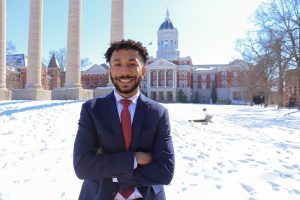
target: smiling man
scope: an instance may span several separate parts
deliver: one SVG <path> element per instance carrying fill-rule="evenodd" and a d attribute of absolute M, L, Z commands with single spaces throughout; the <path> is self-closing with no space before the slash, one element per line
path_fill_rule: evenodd
<path fill-rule="evenodd" d="M 79 126 L 75 141 L 73 159 L 75 172 L 79 178 L 84 180 L 79 199 L 84 200 L 133 200 L 137 199 L 152 200 L 162 200 L 166 199 L 163 185 L 169 184 L 173 178 L 174 170 L 174 152 L 173 145 L 170 133 L 170 126 L 169 117 L 167 109 L 160 104 L 146 97 L 140 92 L 139 85 L 146 72 L 146 64 L 148 60 L 148 54 L 146 48 L 139 42 L 131 40 L 114 41 L 105 54 L 106 60 L 110 66 L 110 72 L 111 80 L 115 87 L 114 91 L 105 97 L 97 98 L 88 101 L 83 104 L 79 121 Z"/>

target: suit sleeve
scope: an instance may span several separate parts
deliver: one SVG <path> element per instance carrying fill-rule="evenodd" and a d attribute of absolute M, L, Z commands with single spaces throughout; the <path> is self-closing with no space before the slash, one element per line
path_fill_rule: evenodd
<path fill-rule="evenodd" d="M 166 109 L 163 115 L 158 124 L 157 130 L 157 134 L 154 145 L 153 152 L 154 159 L 151 163 L 147 165 L 139 166 L 134 170 L 133 178 L 122 178 L 118 179 L 120 185 L 125 187 L 129 185 L 143 186 L 156 185 L 166 185 L 170 183 L 173 177 L 175 164 L 174 153 L 173 145 L 170 133 L 170 126 L 169 117 L 167 109 Z"/>
<path fill-rule="evenodd" d="M 91 110 L 90 101 L 83 104 L 80 115 L 78 131 L 75 140 L 73 156 L 73 163 L 75 172 L 77 176 L 81 179 L 91 179 L 95 180 L 99 179 L 117 177 L 132 177 L 133 173 L 134 153 L 130 152 L 121 152 L 110 154 L 96 155 L 96 149 L 98 146 L 98 142 L 97 133 L 95 127 L 94 122 L 91 116 Z"/>

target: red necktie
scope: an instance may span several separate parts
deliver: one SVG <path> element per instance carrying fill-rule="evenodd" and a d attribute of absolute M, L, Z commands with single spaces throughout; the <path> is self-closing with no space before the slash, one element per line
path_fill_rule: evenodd
<path fill-rule="evenodd" d="M 130 113 L 128 109 L 128 106 L 132 103 L 131 100 L 123 99 L 121 99 L 120 102 L 122 104 L 123 108 L 121 112 L 121 121 L 123 136 L 125 141 L 125 145 L 126 151 L 130 149 L 129 148 L 131 143 L 131 117 Z M 132 187 L 130 187 L 126 189 L 125 190 L 119 191 L 126 200 L 134 191 L 134 188 Z"/>
<path fill-rule="evenodd" d="M 131 140 L 131 118 L 130 113 L 128 109 L 128 107 L 131 103 L 131 100 L 123 99 L 119 101 L 122 104 L 123 108 L 121 112 L 121 120 L 122 130 L 125 142 L 125 146 L 126 150 L 128 150 L 130 146 Z"/>

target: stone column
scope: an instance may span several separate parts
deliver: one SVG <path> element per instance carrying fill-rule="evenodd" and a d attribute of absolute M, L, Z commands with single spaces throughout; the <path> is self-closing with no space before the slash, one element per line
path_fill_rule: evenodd
<path fill-rule="evenodd" d="M 158 83 L 159 78 L 158 69 L 156 69 L 156 78 L 157 76 L 156 82 L 157 86 L 156 84 L 156 88 L 158 88 L 158 85 L 159 81 Z"/>
<path fill-rule="evenodd" d="M 10 93 L 6 87 L 6 0 L 0 0 L 0 100 L 6 100 L 10 99 Z"/>
<path fill-rule="evenodd" d="M 26 88 L 31 88 L 42 89 L 41 76 L 42 48 L 42 0 L 31 0 L 30 3 L 30 11 L 29 30 L 28 51 L 28 62 L 27 77 Z"/>
<path fill-rule="evenodd" d="M 53 90 L 52 95 L 52 99 L 65 100 L 86 100 L 92 98 L 93 94 L 92 90 L 86 90 L 82 88 L 81 80 L 80 61 L 80 36 L 81 28 L 82 6 L 82 0 L 69 0 L 68 23 L 67 47 L 67 58 L 66 69 L 65 84 L 63 89 L 57 89 Z"/>
<path fill-rule="evenodd" d="M 173 71 L 173 102 L 176 102 L 177 94 L 177 72 L 175 68 Z"/>
<path fill-rule="evenodd" d="M 42 77 L 42 20 L 43 4 L 43 0 L 30 0 L 30 6 L 29 27 L 28 50 L 28 59 L 27 76 L 25 89 L 19 90 L 13 90 L 13 99 L 20 99 L 41 100 L 47 100 L 51 99 L 51 91 L 47 90 L 43 90 L 41 81 Z"/>
<path fill-rule="evenodd" d="M 124 0 L 112 0 L 111 7 L 111 25 L 110 42 L 117 41 L 124 39 Z M 94 94 L 94 96 L 98 96 L 105 95 L 111 92 L 114 88 L 114 87 L 111 81 L 110 74 L 109 72 L 108 77 L 108 86 L 106 87 L 97 87 L 97 88 L 93 90 Z"/>
<path fill-rule="evenodd" d="M 167 82 L 166 81 L 167 79 L 166 68 L 164 72 L 164 77 L 165 81 L 164 84 L 164 88 L 168 87 L 167 86 Z"/>
<path fill-rule="evenodd" d="M 82 87 L 81 83 L 80 62 L 80 37 L 81 27 L 82 5 L 82 0 L 69 0 L 69 4 L 68 25 L 67 50 L 66 74 L 66 78 L 64 87 L 67 88 L 80 88 Z"/>
<path fill-rule="evenodd" d="M 112 0 L 111 15 L 111 29 L 110 40 L 111 42 L 121 40 L 124 38 L 124 0 Z"/>

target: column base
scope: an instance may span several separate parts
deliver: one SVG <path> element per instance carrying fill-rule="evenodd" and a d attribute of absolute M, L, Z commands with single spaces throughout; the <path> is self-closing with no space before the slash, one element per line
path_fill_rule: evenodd
<path fill-rule="evenodd" d="M 110 93 L 114 90 L 114 86 L 108 86 L 106 87 L 98 87 L 93 90 L 94 97 L 100 97 L 105 96 Z"/>
<path fill-rule="evenodd" d="M 28 88 L 23 89 L 14 89 L 12 93 L 12 99 L 15 100 L 51 100 L 51 92 L 50 90 L 38 89 L 30 88 Z"/>
<path fill-rule="evenodd" d="M 81 88 L 63 88 L 59 89 L 56 89 L 52 90 L 52 99 L 55 100 L 87 100 L 93 98 L 93 92 L 94 91 Z"/>
<path fill-rule="evenodd" d="M 0 89 L 0 100 L 11 100 L 12 94 L 11 90 L 4 89 Z"/>

